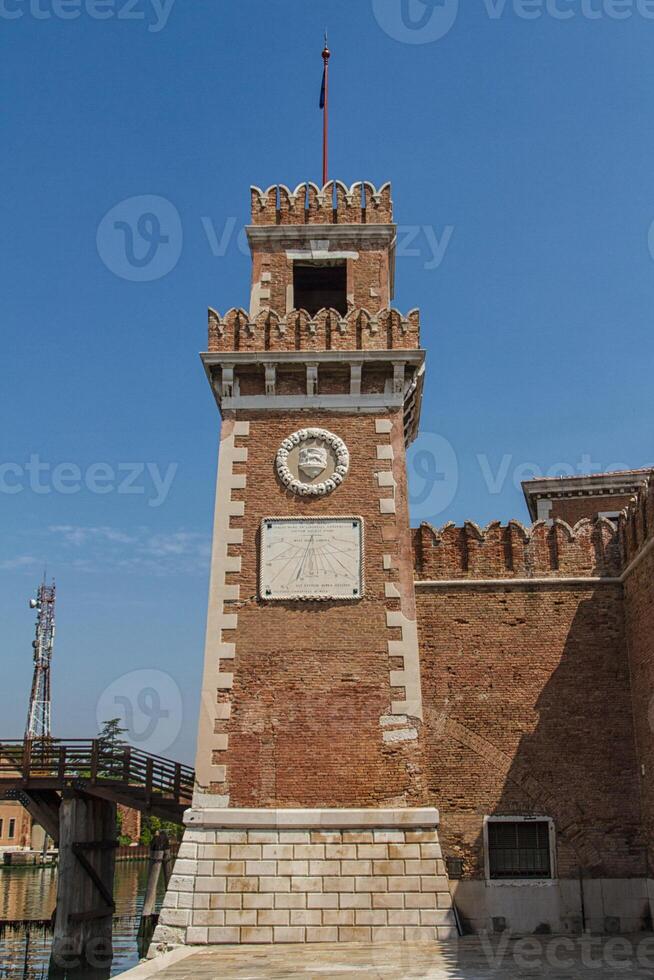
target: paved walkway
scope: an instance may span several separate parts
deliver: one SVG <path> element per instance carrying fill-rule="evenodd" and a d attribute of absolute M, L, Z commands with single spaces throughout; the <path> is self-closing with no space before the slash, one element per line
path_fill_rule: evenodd
<path fill-rule="evenodd" d="M 410 978 L 434 980 L 528 980 L 533 977 L 554 980 L 621 980 L 625 978 L 654 978 L 654 935 L 636 937 L 588 937 L 583 939 L 543 936 L 517 940 L 466 937 L 458 942 L 441 944 L 363 945 L 333 944 L 274 946 L 209 947 L 188 953 L 179 951 L 159 961 L 153 960 L 121 976 L 126 980 L 145 980 L 148 976 L 161 980 L 284 980 L 295 977 L 316 978 L 403 980 Z"/>

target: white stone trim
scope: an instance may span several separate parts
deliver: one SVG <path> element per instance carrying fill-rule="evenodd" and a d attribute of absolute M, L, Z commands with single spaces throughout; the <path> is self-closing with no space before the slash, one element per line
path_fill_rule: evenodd
<path fill-rule="evenodd" d="M 375 423 L 375 429 L 377 434 L 385 434 L 389 435 L 392 431 L 392 424 L 391 420 L 387 419 L 377 419 Z"/>
<path fill-rule="evenodd" d="M 383 741 L 387 743 L 395 743 L 407 741 L 417 740 L 418 736 L 417 730 L 413 728 L 405 728 L 407 727 L 383 732 Z"/>
<path fill-rule="evenodd" d="M 311 809 L 289 808 L 218 808 L 188 809 L 183 816 L 186 827 L 241 829 L 306 829 L 310 830 L 376 828 L 427 828 L 439 826 L 440 817 L 438 808 L 426 807 L 422 808 L 317 808 Z"/>
<path fill-rule="evenodd" d="M 240 599 L 240 586 L 226 583 L 226 575 L 230 572 L 240 572 L 242 560 L 240 556 L 228 555 L 228 547 L 243 544 L 243 530 L 230 527 L 231 518 L 244 516 L 245 502 L 232 500 L 233 491 L 245 488 L 246 482 L 245 475 L 234 473 L 234 464 L 247 462 L 247 449 L 236 446 L 236 438 L 248 438 L 250 431 L 250 422 L 227 419 L 223 424 L 218 462 L 213 539 L 203 678 L 196 756 L 196 789 L 193 798 L 218 800 L 221 806 L 229 803 L 226 796 L 212 796 L 207 793 L 209 785 L 226 781 L 226 766 L 214 763 L 214 753 L 225 751 L 228 745 L 227 733 L 215 733 L 216 721 L 227 721 L 231 715 L 231 705 L 217 700 L 217 692 L 232 690 L 234 674 L 222 669 L 222 661 L 234 661 L 236 651 L 234 643 L 225 640 L 225 636 L 237 629 L 238 614 L 227 611 L 224 603 Z"/>
<path fill-rule="evenodd" d="M 405 688 L 405 700 L 391 702 L 391 714 L 405 714 L 414 718 L 423 719 L 417 622 L 409 619 L 401 612 L 387 611 L 387 628 L 400 628 L 402 632 L 402 637 L 400 641 L 388 641 L 388 648 L 389 656 L 403 657 L 405 667 L 400 671 L 391 671 L 391 686 Z"/>
<path fill-rule="evenodd" d="M 286 258 L 292 261 L 319 261 L 332 260 L 345 261 L 349 259 L 354 260 L 359 260 L 359 251 L 331 251 L 327 248 L 312 248 L 308 250 L 286 250 Z"/>
<path fill-rule="evenodd" d="M 387 515 L 396 513 L 396 501 L 392 498 L 381 498 L 379 502 L 380 508 L 380 513 Z"/>
<path fill-rule="evenodd" d="M 377 461 L 394 461 L 394 453 L 392 445 L 379 445 L 376 447 Z"/>
<path fill-rule="evenodd" d="M 392 470 L 385 471 L 379 471 L 375 474 L 379 487 L 390 488 L 396 489 L 396 481 Z"/>
<path fill-rule="evenodd" d="M 385 395 L 350 394 L 285 395 L 277 394 L 275 395 L 237 395 L 222 398 L 220 403 L 222 411 L 233 410 L 242 410 L 273 411 L 310 409 L 314 411 L 322 409 L 337 412 L 373 414 L 384 408 L 401 408 L 405 402 L 402 396 L 389 394 Z"/>
<path fill-rule="evenodd" d="M 289 243 L 289 247 L 300 241 L 309 243 L 313 240 L 334 241 L 359 245 L 368 244 L 382 247 L 390 245 L 394 242 L 396 234 L 396 226 L 391 223 L 377 224 L 321 224 L 291 225 L 250 225 L 245 227 L 250 247 Z"/>

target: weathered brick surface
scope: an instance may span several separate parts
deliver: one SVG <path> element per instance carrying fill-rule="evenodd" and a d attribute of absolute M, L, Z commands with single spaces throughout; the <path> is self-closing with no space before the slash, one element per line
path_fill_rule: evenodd
<path fill-rule="evenodd" d="M 400 630 L 387 627 L 386 612 L 400 609 L 400 600 L 386 598 L 384 585 L 397 574 L 383 569 L 383 554 L 397 554 L 402 530 L 409 530 L 403 457 L 379 461 L 375 447 L 390 440 L 376 433 L 374 415 L 321 414 L 311 421 L 329 428 L 350 446 L 351 462 L 348 478 L 330 497 L 307 499 L 286 491 L 274 471 L 275 454 L 283 439 L 308 423 L 303 413 L 238 413 L 250 421 L 247 463 L 235 464 L 246 476 L 246 487 L 233 496 L 246 502 L 244 518 L 234 518 L 231 526 L 243 529 L 243 543 L 229 549 L 242 560 L 241 571 L 227 574 L 227 584 L 240 586 L 240 600 L 225 603 L 225 612 L 238 614 L 231 717 L 218 725 L 229 736 L 228 751 L 219 753 L 219 763 L 227 765 L 227 791 L 233 806 L 375 806 L 396 798 L 412 803 L 419 793 L 411 770 L 417 749 L 415 743 L 387 744 L 382 737 L 380 718 L 389 714 L 391 700 L 403 697 L 403 689 L 390 688 L 388 641 L 400 638 Z M 365 525 L 365 597 L 359 602 L 299 603 L 266 603 L 258 600 L 258 538 L 262 518 L 274 516 L 315 516 L 361 514 Z M 381 515 L 376 472 L 397 470 L 396 514 Z M 386 416 L 401 430 L 400 412 Z"/>
<path fill-rule="evenodd" d="M 564 523 L 556 521 L 550 526 L 542 521 L 529 528 L 516 521 L 511 521 L 507 527 L 495 522 L 482 529 L 470 521 L 460 528 L 448 523 L 441 530 L 424 524 L 413 532 L 416 579 L 553 578 L 581 576 L 588 577 L 614 577 L 620 574 L 622 567 L 620 540 L 616 527 L 607 519 L 593 520 L 585 519 L 572 529 Z"/>
<path fill-rule="evenodd" d="M 587 873 L 629 877 L 643 872 L 630 690 L 620 586 L 550 587 L 460 589 L 457 585 L 417 594 L 425 707 L 429 798 L 440 806 L 442 843 L 446 854 L 465 858 L 465 875 L 483 877 L 482 822 L 483 814 L 538 814 L 554 818 L 558 837 L 559 876 L 576 876 L 581 866 Z"/>
<path fill-rule="evenodd" d="M 551 517 L 560 519 L 573 526 L 579 521 L 585 518 L 593 518 L 602 512 L 619 512 L 629 507 L 633 500 L 632 494 L 614 494 L 613 495 L 560 498 L 554 498 L 552 502 Z"/>
<path fill-rule="evenodd" d="M 208 317 L 208 352 L 224 353 L 249 351 L 263 352 L 339 350 L 344 352 L 362 350 L 406 350 L 419 348 L 420 313 L 415 309 L 407 314 L 378 305 L 376 309 L 362 308 L 360 296 L 359 301 L 343 318 L 335 311 L 320 311 L 313 319 L 303 310 L 292 310 L 285 313 L 285 306 L 276 305 L 277 312 L 266 309 L 253 318 L 243 309 L 230 310 L 223 315 L 210 308 Z"/>
<path fill-rule="evenodd" d="M 648 492 L 642 494 L 629 513 L 628 520 L 622 522 L 623 544 L 626 563 L 632 562 L 639 554 L 644 554 L 643 560 L 626 578 L 624 588 L 626 615 L 626 634 L 630 668 L 635 731 L 638 754 L 638 776 L 641 792 L 643 831 L 647 849 L 649 873 L 654 875 L 654 735 L 654 550 L 645 551 L 654 531 L 654 481 L 651 482 Z"/>
<path fill-rule="evenodd" d="M 387 183 L 377 189 L 369 182 L 359 182 L 348 187 L 340 181 L 331 181 L 322 188 L 312 183 L 299 185 L 295 190 L 282 184 L 272 186 L 265 190 L 253 187 L 251 191 L 252 211 L 252 222 L 256 225 L 288 224 L 293 225 L 309 223 L 328 224 L 388 223 L 392 221 L 391 185 Z"/>

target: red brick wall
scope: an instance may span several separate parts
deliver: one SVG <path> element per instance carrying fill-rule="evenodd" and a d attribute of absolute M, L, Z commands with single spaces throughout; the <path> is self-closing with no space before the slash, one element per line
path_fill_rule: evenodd
<path fill-rule="evenodd" d="M 648 493 L 642 493 L 622 528 L 626 563 L 630 562 L 642 555 L 642 560 L 626 578 L 624 588 L 626 615 L 626 629 L 630 668 L 641 794 L 643 827 L 647 843 L 650 873 L 654 873 L 654 606 L 654 550 L 645 551 L 654 529 L 654 480 Z"/>
<path fill-rule="evenodd" d="M 129 837 L 130 841 L 134 843 L 139 841 L 141 830 L 141 812 L 118 804 L 118 812 L 121 819 L 121 834 L 126 837 Z"/>
<path fill-rule="evenodd" d="M 551 526 L 537 524 L 532 530 L 513 520 L 506 528 L 496 521 L 483 530 L 468 521 L 462 528 L 449 524 L 439 530 L 425 523 L 413 532 L 416 574 L 417 579 L 500 578 L 519 578 L 576 576 L 619 576 L 622 566 L 620 538 L 614 525 L 606 519 L 586 521 L 571 532 L 569 527 L 556 522 Z"/>
<path fill-rule="evenodd" d="M 597 875 L 626 876 L 644 872 L 639 837 L 638 787 L 620 586 L 556 587 L 537 586 L 497 588 L 447 586 L 431 592 L 417 591 L 427 750 L 426 775 L 430 800 L 440 807 L 442 841 L 447 854 L 465 857 L 466 876 L 483 876 L 482 823 L 484 814 L 540 814 L 554 818 L 558 834 L 559 875 L 575 876 L 580 866 Z"/>
<path fill-rule="evenodd" d="M 553 499 L 550 517 L 562 519 L 572 526 L 584 518 L 594 518 L 599 512 L 619 512 L 628 507 L 633 500 L 633 495 L 629 494 L 602 496 L 588 496 L 577 498 L 567 498 Z"/>
<path fill-rule="evenodd" d="M 208 350 L 212 352 L 253 351 L 251 352 L 301 350 L 306 352 L 332 350 L 344 351 L 418 349 L 420 345 L 419 332 L 420 316 L 416 309 L 404 317 L 396 310 L 384 310 L 374 319 L 366 309 L 356 308 L 349 311 L 345 318 L 323 310 L 312 321 L 305 312 L 292 311 L 284 316 L 264 310 L 252 320 L 244 310 L 230 310 L 222 316 L 214 310 L 209 309 L 208 328 Z"/>
<path fill-rule="evenodd" d="M 376 434 L 374 415 L 314 413 L 239 413 L 239 420 L 250 419 L 250 434 L 242 443 L 248 450 L 248 463 L 235 464 L 235 472 L 246 472 L 247 488 L 232 495 L 246 501 L 245 517 L 232 519 L 232 527 L 244 527 L 244 545 L 231 546 L 231 554 L 242 556 L 242 571 L 227 574 L 227 584 L 240 585 L 240 602 L 225 602 L 225 613 L 238 613 L 234 673 L 231 720 L 219 723 L 229 736 L 229 748 L 214 760 L 227 766 L 227 786 L 232 806 L 372 806 L 398 799 L 410 800 L 416 791 L 409 764 L 417 745 L 384 745 L 379 720 L 404 693 L 390 688 L 388 640 L 399 638 L 386 624 L 386 610 L 399 610 L 399 600 L 385 598 L 382 555 L 393 547 L 388 538 L 396 534 L 396 515 L 380 515 L 380 492 L 374 473 L 395 466 L 401 475 L 405 459 L 396 457 L 395 462 L 377 460 L 376 446 L 390 439 Z M 365 523 L 365 600 L 358 602 L 300 603 L 262 603 L 257 600 L 258 527 L 265 516 L 362 515 Z M 308 425 L 324 426 L 346 441 L 351 453 L 350 473 L 342 486 L 326 498 L 304 498 L 286 491 L 274 475 L 276 449 L 289 434 Z M 404 479 L 397 489 L 397 522 L 408 528 Z M 402 412 L 393 414 L 396 426 L 402 426 Z"/>

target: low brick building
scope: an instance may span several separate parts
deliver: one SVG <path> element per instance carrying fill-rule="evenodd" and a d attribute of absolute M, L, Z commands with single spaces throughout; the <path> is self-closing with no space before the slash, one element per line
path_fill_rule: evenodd
<path fill-rule="evenodd" d="M 29 814 L 19 802 L 6 800 L 0 800 L 0 852 L 6 851 L 32 849 L 32 820 Z"/>
<path fill-rule="evenodd" d="M 424 375 L 418 310 L 403 314 L 392 308 L 395 234 L 390 187 L 332 184 L 252 189 L 252 223 L 248 229 L 253 265 L 250 308 L 209 313 L 209 345 L 202 359 L 222 417 L 204 676 L 196 762 L 197 792 L 152 949 L 183 943 L 442 940 L 457 931 L 454 903 L 463 929 L 523 932 L 638 929 L 650 926 L 654 794 L 651 788 L 653 657 L 654 488 L 647 471 L 531 484 L 524 489 L 535 524 L 410 528 L 405 453 L 417 432 Z"/>

